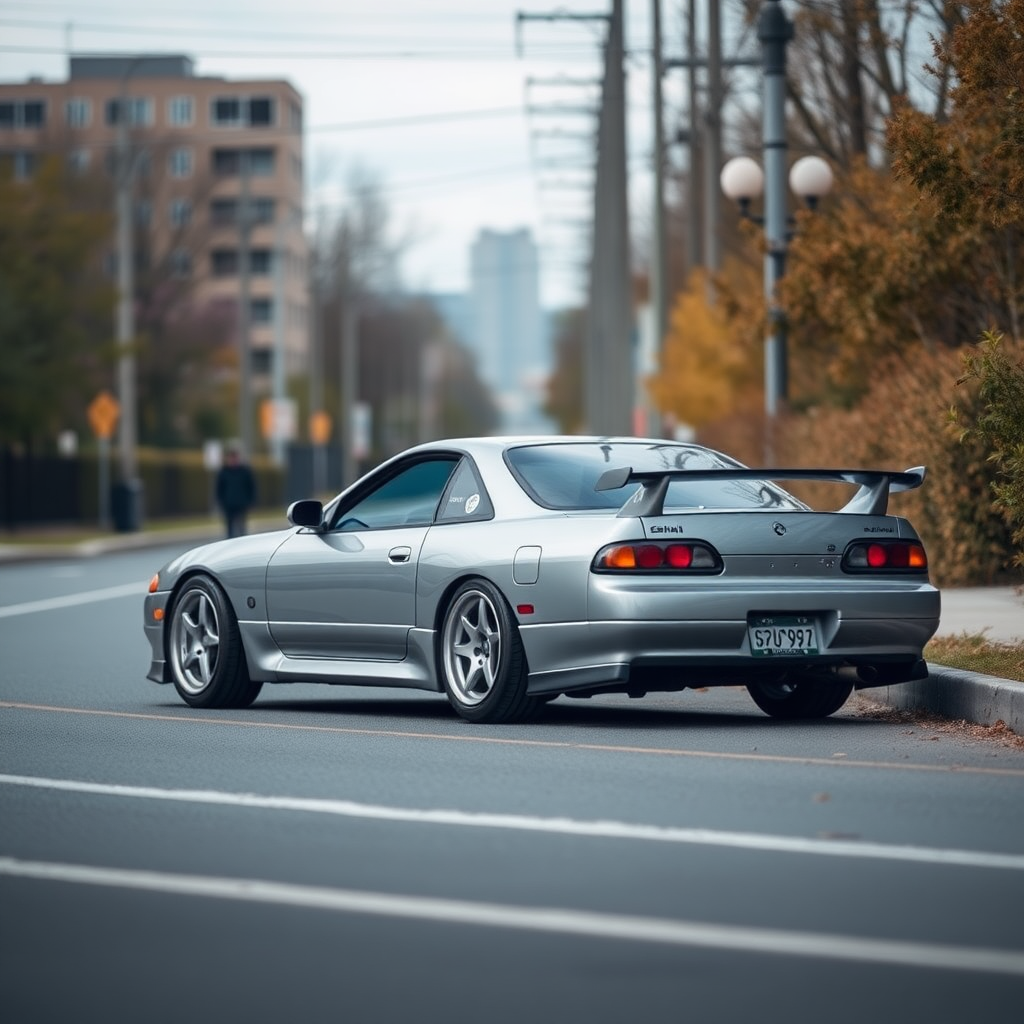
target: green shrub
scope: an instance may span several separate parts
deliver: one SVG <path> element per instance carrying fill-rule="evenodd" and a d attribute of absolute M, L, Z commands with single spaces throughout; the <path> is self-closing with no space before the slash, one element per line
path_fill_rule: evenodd
<path fill-rule="evenodd" d="M 214 498 L 214 474 L 205 468 L 200 451 L 142 448 L 137 451 L 138 473 L 143 487 L 144 521 L 219 514 Z M 256 456 L 251 463 L 257 479 L 257 504 L 260 509 L 284 510 L 285 472 L 266 458 Z M 82 466 L 80 485 L 82 492 L 82 508 L 90 511 L 99 507 L 97 455 L 90 453 L 81 456 Z M 112 480 L 116 480 L 118 470 L 116 453 L 112 452 L 110 470 Z"/>
<path fill-rule="evenodd" d="M 988 452 L 987 459 L 995 468 L 996 478 L 990 484 L 994 497 L 994 506 L 1002 513 L 1013 532 L 1012 539 L 1015 546 L 1014 563 L 1024 569 L 1024 356 L 1017 344 L 1015 360 L 1007 351 L 1002 335 L 987 331 L 978 345 L 962 356 L 965 373 L 956 383 L 961 387 L 969 383 L 977 387 L 966 413 L 956 404 L 950 412 L 951 421 L 963 425 L 959 439 L 966 444 L 979 444 Z"/>

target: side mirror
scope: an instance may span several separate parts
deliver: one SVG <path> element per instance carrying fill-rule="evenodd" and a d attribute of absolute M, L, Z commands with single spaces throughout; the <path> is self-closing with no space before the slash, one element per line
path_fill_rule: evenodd
<path fill-rule="evenodd" d="M 287 514 L 288 521 L 294 526 L 301 527 L 319 529 L 323 522 L 323 506 L 320 501 L 311 499 L 295 501 L 288 507 Z"/>

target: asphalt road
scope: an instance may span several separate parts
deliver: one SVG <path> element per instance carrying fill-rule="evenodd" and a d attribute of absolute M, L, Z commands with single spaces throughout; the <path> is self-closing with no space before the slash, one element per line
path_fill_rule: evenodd
<path fill-rule="evenodd" d="M 732 688 L 644 699 L 557 700 L 538 723 L 513 727 L 473 726 L 454 717 L 441 697 L 404 691 L 298 686 L 267 687 L 251 710 L 197 713 L 144 677 L 149 657 L 140 622 L 144 584 L 169 552 L 145 552 L 78 561 L 0 567 L 0 1021 L 21 1022 L 500 1022 L 977 1021 L 1016 1019 L 1024 991 L 1024 749 L 910 723 L 856 700 L 825 723 L 781 723 L 764 718 L 742 690 Z"/>

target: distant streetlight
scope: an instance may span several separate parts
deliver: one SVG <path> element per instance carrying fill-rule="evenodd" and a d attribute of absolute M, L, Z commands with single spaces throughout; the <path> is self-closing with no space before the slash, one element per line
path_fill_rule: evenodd
<path fill-rule="evenodd" d="M 764 226 L 768 242 L 765 255 L 765 296 L 770 318 L 769 333 L 765 345 L 765 411 L 770 420 L 776 416 L 780 405 L 787 397 L 788 385 L 785 320 L 777 302 L 776 289 L 784 274 L 788 243 L 791 233 L 789 216 L 785 217 L 785 229 L 770 236 L 767 227 L 767 208 L 765 218 L 754 216 L 750 211 L 751 203 L 765 192 L 766 176 L 760 165 L 750 157 L 742 156 L 727 161 L 720 174 L 720 183 L 723 193 L 738 204 L 740 216 Z M 816 156 L 805 156 L 794 163 L 789 173 L 789 185 L 794 194 L 811 210 L 816 209 L 820 199 L 830 191 L 834 180 L 832 170 L 826 161 Z M 776 197 L 775 206 L 785 212 L 784 189 L 781 198 Z"/>
<path fill-rule="evenodd" d="M 803 157 L 794 163 L 790 171 L 789 180 L 791 191 L 802 200 L 812 210 L 816 209 L 818 200 L 830 192 L 834 181 L 833 173 L 828 163 L 820 157 L 811 155 Z"/>
<path fill-rule="evenodd" d="M 727 162 L 721 171 L 720 182 L 723 193 L 738 204 L 741 216 L 759 223 L 764 221 L 750 214 L 750 203 L 764 193 L 765 175 L 758 163 L 750 157 L 736 157 Z M 789 173 L 789 185 L 794 194 L 812 210 L 816 208 L 819 200 L 830 191 L 834 180 L 833 172 L 827 162 L 817 156 L 806 156 L 795 162 Z"/>

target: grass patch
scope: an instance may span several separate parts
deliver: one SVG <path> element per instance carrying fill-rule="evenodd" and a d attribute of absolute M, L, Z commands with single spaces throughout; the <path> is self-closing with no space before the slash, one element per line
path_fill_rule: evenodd
<path fill-rule="evenodd" d="M 987 639 L 984 634 L 969 634 L 965 632 L 958 635 L 935 638 L 925 648 L 924 656 L 927 661 L 953 668 L 1024 682 L 1024 644 L 999 643 Z"/>

